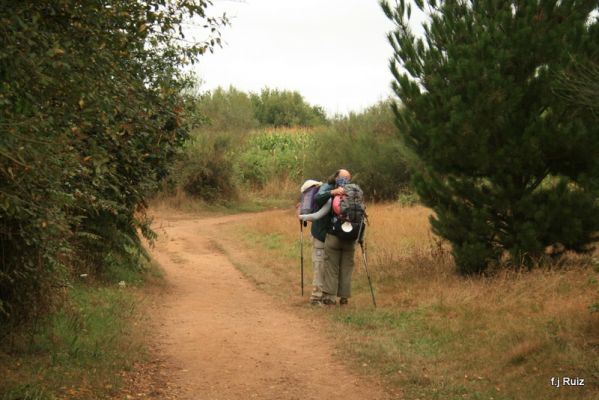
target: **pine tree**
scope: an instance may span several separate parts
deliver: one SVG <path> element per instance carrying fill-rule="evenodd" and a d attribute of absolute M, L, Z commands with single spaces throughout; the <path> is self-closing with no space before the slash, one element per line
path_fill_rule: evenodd
<path fill-rule="evenodd" d="M 546 254 L 557 256 L 568 250 L 580 252 L 590 250 L 599 230 L 598 190 L 593 182 L 599 174 L 599 120 L 591 108 L 579 106 L 561 96 L 555 88 L 560 77 L 574 66 L 599 60 L 599 24 L 597 20 L 598 0 L 466 1 L 462 0 L 415 2 L 424 19 L 422 36 L 411 31 L 412 9 L 402 0 L 392 6 L 385 1 L 381 2 L 382 9 L 397 27 L 387 36 L 395 52 L 390 66 L 394 77 L 393 88 L 400 101 L 395 107 L 396 120 L 403 142 L 414 157 L 414 186 L 424 203 L 435 211 L 431 221 L 434 232 L 450 241 L 458 270 L 463 273 L 477 273 L 500 261 L 516 266 L 530 265 Z"/>

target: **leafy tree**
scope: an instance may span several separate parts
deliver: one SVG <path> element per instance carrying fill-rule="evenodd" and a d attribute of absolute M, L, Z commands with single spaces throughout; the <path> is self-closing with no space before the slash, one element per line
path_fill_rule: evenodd
<path fill-rule="evenodd" d="M 401 150 L 401 144 L 396 135 L 396 128 L 394 124 L 394 117 L 389 101 L 382 101 L 359 113 L 353 113 L 333 120 L 330 127 L 319 132 L 315 137 L 315 142 L 310 151 L 310 161 L 307 165 L 307 176 L 326 178 L 332 172 L 341 167 L 349 169 L 354 175 L 354 180 L 359 183 L 369 201 L 390 200 L 397 200 L 401 191 L 407 187 L 410 179 L 408 166 L 404 157 L 397 157 Z"/>
<path fill-rule="evenodd" d="M 68 279 L 72 268 L 101 269 L 109 259 L 134 266 L 141 253 L 138 229 L 149 239 L 152 235 L 143 212 L 145 197 L 169 171 L 170 162 L 186 135 L 181 90 L 187 83 L 179 69 L 219 43 L 217 27 L 225 20 L 206 17 L 208 2 L 203 0 L 155 0 L 135 1 L 99 0 L 25 0 L 21 1 L 0 1 L 0 189 L 0 319 L 17 320 L 44 310 Z M 181 22 L 193 19 L 204 23 L 215 34 L 203 43 L 190 43 L 184 39 Z"/>
<path fill-rule="evenodd" d="M 252 94 L 251 99 L 254 105 L 256 116 L 261 125 L 277 126 L 312 126 L 321 125 L 326 123 L 326 115 L 323 109 L 318 106 L 310 106 L 298 92 L 265 88 L 258 94 Z"/>
<path fill-rule="evenodd" d="M 338 132 L 348 134 L 359 131 L 369 131 L 374 135 L 388 139 L 396 139 L 396 127 L 394 122 L 395 118 L 391 107 L 393 103 L 393 99 L 388 99 L 377 103 L 367 108 L 361 112 L 351 112 L 347 115 L 336 117 L 333 121 L 333 125 Z"/>
<path fill-rule="evenodd" d="M 240 132 L 249 130 L 257 127 L 258 123 L 255 113 L 254 106 L 248 94 L 231 86 L 226 90 L 220 87 L 211 92 L 207 92 L 199 97 L 197 103 L 197 112 L 207 120 L 201 128 L 203 131 L 224 132 Z"/>
<path fill-rule="evenodd" d="M 384 11 L 397 27 L 388 37 L 394 51 L 391 70 L 394 77 L 393 88 L 401 102 L 395 109 L 398 128 L 404 143 L 416 157 L 413 183 L 422 200 L 436 212 L 431 222 L 435 232 L 450 241 L 459 270 L 464 273 L 482 272 L 492 263 L 506 259 L 513 265 L 529 264 L 547 252 L 557 256 L 566 250 L 583 251 L 589 250 L 599 228 L 599 206 L 592 178 L 599 175 L 599 125 L 594 114 L 587 108 L 576 107 L 551 90 L 558 76 L 573 67 L 573 60 L 583 64 L 599 57 L 599 25 L 593 15 L 599 5 L 598 0 L 540 1 L 443 1 L 415 2 L 422 13 L 428 17 L 422 37 L 415 35 L 410 28 L 411 8 L 402 0 L 392 6 L 384 0 L 381 4 Z"/>

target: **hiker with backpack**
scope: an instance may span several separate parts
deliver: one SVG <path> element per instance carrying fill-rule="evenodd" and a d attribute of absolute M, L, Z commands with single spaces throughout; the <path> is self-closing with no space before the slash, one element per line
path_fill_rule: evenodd
<path fill-rule="evenodd" d="M 316 202 L 316 195 L 323 182 L 312 180 L 307 180 L 300 189 L 302 196 L 299 208 L 299 214 L 300 224 L 300 229 L 306 225 L 307 221 L 311 221 L 312 249 L 313 281 L 313 287 L 310 298 L 310 304 L 314 305 L 318 305 L 322 304 L 324 263 L 324 243 L 327 230 L 327 219 L 332 204 L 325 199 Z M 303 233 L 300 233 L 302 242 L 302 295 L 303 293 Z"/>
<path fill-rule="evenodd" d="M 327 225 L 324 250 L 325 254 L 323 295 L 322 302 L 326 305 L 335 305 L 338 296 L 341 305 L 347 305 L 351 294 L 351 280 L 354 264 L 355 241 L 360 240 L 364 230 L 364 211 L 362 190 L 356 185 L 350 184 L 351 178 L 350 172 L 344 169 L 340 169 L 324 184 L 320 188 L 315 198 L 318 204 L 323 204 L 331 199 L 332 205 L 331 212 L 326 220 Z"/>

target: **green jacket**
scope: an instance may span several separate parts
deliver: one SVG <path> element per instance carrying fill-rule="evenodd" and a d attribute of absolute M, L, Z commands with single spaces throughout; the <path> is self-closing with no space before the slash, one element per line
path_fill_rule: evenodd
<path fill-rule="evenodd" d="M 325 242 L 326 234 L 329 228 L 331 221 L 331 217 L 330 213 L 318 220 L 312 222 L 311 231 L 312 236 L 318 240 Z M 323 206 L 331 197 L 330 191 L 334 189 L 334 185 L 328 183 L 324 183 L 319 189 L 319 190 L 315 197 L 315 202 L 319 208 Z"/>

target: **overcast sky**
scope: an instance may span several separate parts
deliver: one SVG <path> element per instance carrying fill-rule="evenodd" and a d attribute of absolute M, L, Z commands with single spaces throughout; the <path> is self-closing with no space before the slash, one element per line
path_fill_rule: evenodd
<path fill-rule="evenodd" d="M 217 48 L 216 53 L 203 56 L 194 68 L 204 82 L 200 89 L 206 90 L 232 85 L 241 90 L 259 92 L 263 87 L 298 90 L 310 104 L 323 106 L 329 115 L 361 110 L 390 95 L 391 75 L 388 68 L 388 62 L 392 53 L 385 36 L 393 27 L 380 8 L 377 0 L 257 0 L 233 1 L 221 0 L 215 1 L 210 10 L 211 15 L 226 13 L 231 19 L 231 26 L 222 30 L 223 48 Z"/>

